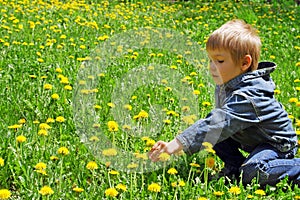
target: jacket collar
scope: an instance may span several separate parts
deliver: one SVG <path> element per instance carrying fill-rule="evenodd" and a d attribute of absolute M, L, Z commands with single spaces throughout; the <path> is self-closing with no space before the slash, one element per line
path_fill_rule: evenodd
<path fill-rule="evenodd" d="M 277 65 L 273 62 L 260 62 L 258 65 L 258 69 L 254 71 L 248 72 L 247 72 L 236 77 L 224 84 L 219 86 L 219 87 L 227 89 L 232 88 L 234 88 L 241 83 L 247 81 L 245 80 L 253 79 L 259 77 L 268 76 L 275 70 L 276 66 Z"/>

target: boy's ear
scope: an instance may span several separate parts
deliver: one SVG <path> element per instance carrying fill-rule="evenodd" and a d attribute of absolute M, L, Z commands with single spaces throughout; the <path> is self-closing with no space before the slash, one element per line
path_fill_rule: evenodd
<path fill-rule="evenodd" d="M 248 71 L 248 70 L 252 63 L 252 57 L 249 55 L 245 55 L 242 61 L 242 64 L 241 69 L 243 72 Z"/>

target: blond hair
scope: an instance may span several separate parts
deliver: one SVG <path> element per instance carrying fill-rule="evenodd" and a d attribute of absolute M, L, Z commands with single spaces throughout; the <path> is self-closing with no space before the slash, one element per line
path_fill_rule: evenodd
<path fill-rule="evenodd" d="M 229 51 L 235 64 L 240 64 L 245 55 L 250 55 L 252 58 L 252 62 L 250 66 L 250 70 L 252 71 L 256 70 L 258 66 L 258 62 L 260 55 L 261 41 L 258 35 L 257 30 L 250 25 L 246 23 L 242 20 L 235 19 L 228 22 L 224 24 L 218 29 L 213 32 L 208 39 L 206 45 L 206 49 L 209 50 L 223 49 Z"/>

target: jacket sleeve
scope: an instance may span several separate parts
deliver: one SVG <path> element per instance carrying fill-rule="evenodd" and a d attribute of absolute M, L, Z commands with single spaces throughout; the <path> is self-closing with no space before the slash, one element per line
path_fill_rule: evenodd
<path fill-rule="evenodd" d="M 217 108 L 211 111 L 204 119 L 200 119 L 176 137 L 182 144 L 184 148 L 185 153 L 190 154 L 196 153 L 201 150 L 202 144 L 204 142 L 208 142 L 214 145 L 215 144 L 224 140 L 238 132 L 249 127 L 255 123 L 259 123 L 259 115 L 257 110 L 251 100 L 244 95 L 240 94 L 233 94 L 225 104 L 221 108 Z"/>

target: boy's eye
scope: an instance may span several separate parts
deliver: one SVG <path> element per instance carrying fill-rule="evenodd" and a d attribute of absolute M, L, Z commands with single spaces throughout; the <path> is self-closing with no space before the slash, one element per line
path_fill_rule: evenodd
<path fill-rule="evenodd" d="M 223 63 L 225 61 L 223 60 L 218 60 L 219 63 Z"/>

